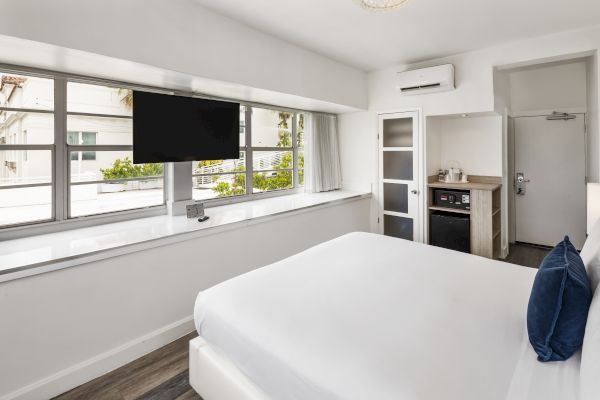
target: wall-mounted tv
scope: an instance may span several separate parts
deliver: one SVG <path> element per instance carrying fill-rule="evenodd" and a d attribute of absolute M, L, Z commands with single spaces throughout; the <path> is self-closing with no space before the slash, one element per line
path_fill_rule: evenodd
<path fill-rule="evenodd" d="M 133 155 L 134 163 L 178 162 L 185 161 L 233 159 L 239 158 L 240 103 L 236 103 L 137 91 L 133 91 Z"/>

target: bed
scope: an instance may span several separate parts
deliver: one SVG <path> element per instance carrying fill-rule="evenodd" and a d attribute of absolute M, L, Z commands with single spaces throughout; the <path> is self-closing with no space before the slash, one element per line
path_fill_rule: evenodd
<path fill-rule="evenodd" d="M 579 400 L 581 353 L 562 363 L 539 363 L 527 340 L 526 323 L 527 304 L 536 270 L 403 240 L 369 233 L 352 233 L 316 246 L 294 256 L 227 281 L 200 293 L 195 304 L 195 323 L 200 336 L 190 342 L 190 384 L 206 400 L 328 399 L 477 400 L 554 400 Z"/>

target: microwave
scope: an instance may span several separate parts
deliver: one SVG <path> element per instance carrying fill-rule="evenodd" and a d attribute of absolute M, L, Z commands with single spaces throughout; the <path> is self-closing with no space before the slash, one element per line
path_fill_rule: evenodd
<path fill-rule="evenodd" d="M 437 189 L 433 189 L 433 202 L 434 206 L 470 210 L 470 190 L 457 190 Z"/>

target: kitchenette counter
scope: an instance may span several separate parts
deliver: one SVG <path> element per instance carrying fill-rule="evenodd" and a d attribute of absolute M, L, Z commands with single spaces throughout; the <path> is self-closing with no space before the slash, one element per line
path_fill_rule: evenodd
<path fill-rule="evenodd" d="M 479 182 L 459 183 L 455 183 L 437 182 L 438 181 L 428 183 L 428 187 L 433 188 L 455 189 L 460 190 L 482 190 L 493 191 L 501 187 L 501 183 L 487 183 Z"/>
<path fill-rule="evenodd" d="M 470 222 L 470 253 L 477 255 L 495 259 L 499 257 L 501 249 L 501 202 L 502 177 L 484 176 L 469 176 L 470 183 L 453 183 L 439 182 L 436 176 L 428 176 L 428 206 L 430 218 L 440 212 L 452 215 L 468 215 Z M 441 190 L 453 195 L 452 190 L 461 190 L 468 191 L 468 200 L 463 200 L 464 203 L 468 203 L 468 207 L 462 207 L 446 204 L 436 204 L 435 193 Z"/>

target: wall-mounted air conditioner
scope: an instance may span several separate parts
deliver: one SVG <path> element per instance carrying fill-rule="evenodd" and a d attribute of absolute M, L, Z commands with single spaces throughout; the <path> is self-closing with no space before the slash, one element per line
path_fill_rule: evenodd
<path fill-rule="evenodd" d="M 455 89 L 454 68 L 453 64 L 446 64 L 438 66 L 401 72 L 397 73 L 397 87 L 400 92 L 405 95 L 430 93 L 446 91 Z"/>

